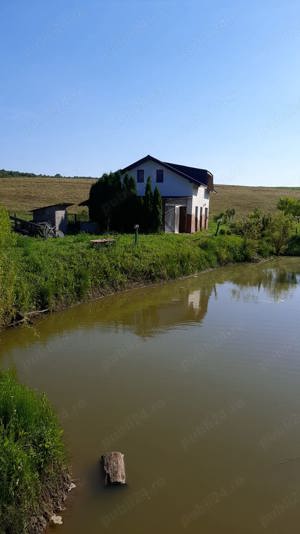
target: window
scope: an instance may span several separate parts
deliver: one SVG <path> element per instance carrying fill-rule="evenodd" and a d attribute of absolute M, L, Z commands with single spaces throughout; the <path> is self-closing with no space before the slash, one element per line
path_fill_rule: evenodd
<path fill-rule="evenodd" d="M 162 183 L 163 181 L 163 169 L 157 169 L 156 172 L 156 182 L 158 183 Z"/>
<path fill-rule="evenodd" d="M 196 206 L 195 209 L 195 232 L 199 231 L 198 230 L 198 206 Z"/>
<path fill-rule="evenodd" d="M 138 169 L 137 172 L 137 183 L 143 183 L 144 181 L 144 170 L 142 169 Z"/>

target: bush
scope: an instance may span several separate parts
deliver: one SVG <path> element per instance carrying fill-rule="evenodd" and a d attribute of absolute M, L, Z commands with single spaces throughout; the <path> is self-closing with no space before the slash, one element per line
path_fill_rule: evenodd
<path fill-rule="evenodd" d="M 11 230 L 11 223 L 7 211 L 0 207 L 0 326 L 4 323 L 9 309 L 9 315 L 14 315 L 16 272 L 15 251 L 14 246 L 16 243 L 16 235 Z"/>
<path fill-rule="evenodd" d="M 289 241 L 291 237 L 293 223 L 291 215 L 285 215 L 282 213 L 278 213 L 272 216 L 266 235 L 269 241 L 272 245 L 274 249 L 275 255 L 283 254 L 286 250 L 288 246 Z"/>
<path fill-rule="evenodd" d="M 65 460 L 65 453 L 62 441 L 62 433 L 56 417 L 45 396 L 37 394 L 28 388 L 18 383 L 13 375 L 9 373 L 2 373 L 0 377 L 0 471 L 1 475 L 0 500 L 1 533 L 21 534 L 29 531 L 30 518 L 40 509 L 43 486 L 60 474 L 64 466 Z"/>
<path fill-rule="evenodd" d="M 289 241 L 287 245 L 286 251 L 286 255 L 293 256 L 300 256 L 300 236 L 298 235 L 294 235 Z"/>
<path fill-rule="evenodd" d="M 201 241 L 200 245 L 206 252 L 211 265 L 211 266 L 222 265 L 233 262 L 251 261 L 257 257 L 255 242 L 238 236 L 226 235 L 220 235 L 214 238 L 207 238 Z"/>
<path fill-rule="evenodd" d="M 11 225 L 8 213 L 4 208 L 0 206 L 0 252 L 6 247 L 11 245 L 15 243 L 16 240 L 15 235 L 11 230 Z"/>

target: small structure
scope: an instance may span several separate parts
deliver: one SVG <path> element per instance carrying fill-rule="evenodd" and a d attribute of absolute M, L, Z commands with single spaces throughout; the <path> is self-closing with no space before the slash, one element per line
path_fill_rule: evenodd
<path fill-rule="evenodd" d="M 55 228 L 56 234 L 60 232 L 60 233 L 65 234 L 67 230 L 67 213 L 66 209 L 73 204 L 71 203 L 59 203 L 61 204 L 56 204 L 42 207 L 31 210 L 33 217 L 33 223 L 47 223 L 51 226 Z"/>
<path fill-rule="evenodd" d="M 113 484 L 117 484 L 126 485 L 126 480 L 125 467 L 124 456 L 121 452 L 112 452 L 104 454 L 101 458 L 103 465 L 105 476 L 105 485 Z"/>

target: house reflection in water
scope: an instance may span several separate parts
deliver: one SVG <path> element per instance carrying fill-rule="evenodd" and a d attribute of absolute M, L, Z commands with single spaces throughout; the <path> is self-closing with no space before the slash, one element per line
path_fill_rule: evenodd
<path fill-rule="evenodd" d="M 149 294 L 149 290 L 143 294 L 144 299 L 139 291 L 136 295 L 131 294 L 131 313 L 128 313 L 128 301 L 124 303 L 124 307 L 120 305 L 116 320 L 116 327 L 121 324 L 132 329 L 138 335 L 145 337 L 151 336 L 158 331 L 165 331 L 172 328 L 181 327 L 193 323 L 202 321 L 207 313 L 209 299 L 214 288 L 214 284 L 204 287 L 199 288 L 199 281 L 193 280 L 188 286 L 186 280 L 184 286 L 179 286 L 178 282 L 164 287 L 163 286 L 155 287 Z M 198 288 L 193 290 L 193 285 Z"/>

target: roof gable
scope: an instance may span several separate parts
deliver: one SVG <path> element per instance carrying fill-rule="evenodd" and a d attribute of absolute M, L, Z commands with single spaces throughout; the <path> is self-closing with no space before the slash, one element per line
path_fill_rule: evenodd
<path fill-rule="evenodd" d="M 141 165 L 145 162 L 150 160 L 173 171 L 173 172 L 198 185 L 206 186 L 209 190 L 213 190 L 213 175 L 208 171 L 204 169 L 195 168 L 167 162 L 164 162 L 150 155 L 148 155 L 143 158 L 122 169 L 121 172 L 124 173 L 129 171 L 132 169 Z"/>

